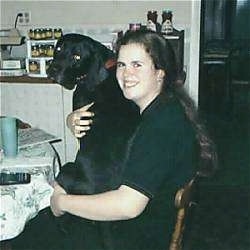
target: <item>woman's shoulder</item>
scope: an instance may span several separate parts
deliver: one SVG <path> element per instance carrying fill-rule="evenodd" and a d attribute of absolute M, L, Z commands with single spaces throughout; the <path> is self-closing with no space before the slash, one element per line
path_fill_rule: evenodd
<path fill-rule="evenodd" d="M 192 124 L 190 120 L 187 116 L 187 114 L 185 108 L 181 103 L 179 99 L 174 95 L 167 95 L 167 97 L 164 97 L 163 101 L 162 101 L 160 117 L 161 117 L 161 121 L 164 125 L 162 126 L 165 126 L 166 130 L 178 131 L 182 131 L 184 132 L 179 134 L 181 134 L 185 133 L 194 136 L 194 129 Z"/>
<path fill-rule="evenodd" d="M 183 107 L 177 97 L 170 93 L 168 94 L 162 94 L 160 97 L 160 109 L 162 113 L 168 115 L 173 118 L 184 118 L 185 114 L 185 111 Z"/>

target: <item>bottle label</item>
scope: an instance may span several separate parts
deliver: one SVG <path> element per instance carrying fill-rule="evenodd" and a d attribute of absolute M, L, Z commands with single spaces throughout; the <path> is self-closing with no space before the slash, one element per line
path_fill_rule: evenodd
<path fill-rule="evenodd" d="M 152 20 L 148 20 L 147 23 L 147 29 L 149 30 L 156 31 L 156 25 Z"/>
<path fill-rule="evenodd" d="M 169 34 L 173 33 L 173 27 L 171 21 L 167 19 L 168 20 L 164 20 L 166 21 L 162 24 L 162 27 L 161 32 L 165 34 Z"/>

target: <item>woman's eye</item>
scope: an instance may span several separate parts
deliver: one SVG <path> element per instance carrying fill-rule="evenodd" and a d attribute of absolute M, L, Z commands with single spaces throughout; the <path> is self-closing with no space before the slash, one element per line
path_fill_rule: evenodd
<path fill-rule="evenodd" d="M 134 68 L 137 68 L 142 66 L 140 63 L 134 62 L 133 65 Z"/>
<path fill-rule="evenodd" d="M 124 63 L 118 62 L 117 63 L 117 68 L 120 68 L 124 66 Z"/>

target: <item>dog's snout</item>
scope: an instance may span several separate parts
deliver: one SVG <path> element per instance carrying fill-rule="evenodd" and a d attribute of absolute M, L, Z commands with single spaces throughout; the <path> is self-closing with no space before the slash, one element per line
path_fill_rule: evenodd
<path fill-rule="evenodd" d="M 61 70 L 61 66 L 60 65 L 55 63 L 52 61 L 49 65 L 49 69 L 55 71 L 60 71 Z"/>
<path fill-rule="evenodd" d="M 57 75 L 57 71 L 58 73 L 61 69 L 60 65 L 57 64 L 52 61 L 51 61 L 47 70 L 48 77 L 54 78 L 52 77 Z"/>

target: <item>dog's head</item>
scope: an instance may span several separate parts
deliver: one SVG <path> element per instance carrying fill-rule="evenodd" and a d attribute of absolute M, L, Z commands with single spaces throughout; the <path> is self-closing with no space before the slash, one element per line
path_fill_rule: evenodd
<path fill-rule="evenodd" d="M 78 34 L 66 34 L 59 39 L 55 47 L 54 56 L 52 61 L 47 71 L 48 77 L 54 80 L 58 83 L 63 86 L 67 89 L 74 89 L 75 85 L 80 82 L 84 82 L 87 86 L 85 86 L 89 89 L 93 89 L 95 85 L 99 84 L 101 80 L 105 79 L 107 73 L 105 69 L 105 63 L 114 58 L 113 52 L 99 42 L 87 36 L 82 35 Z"/>

